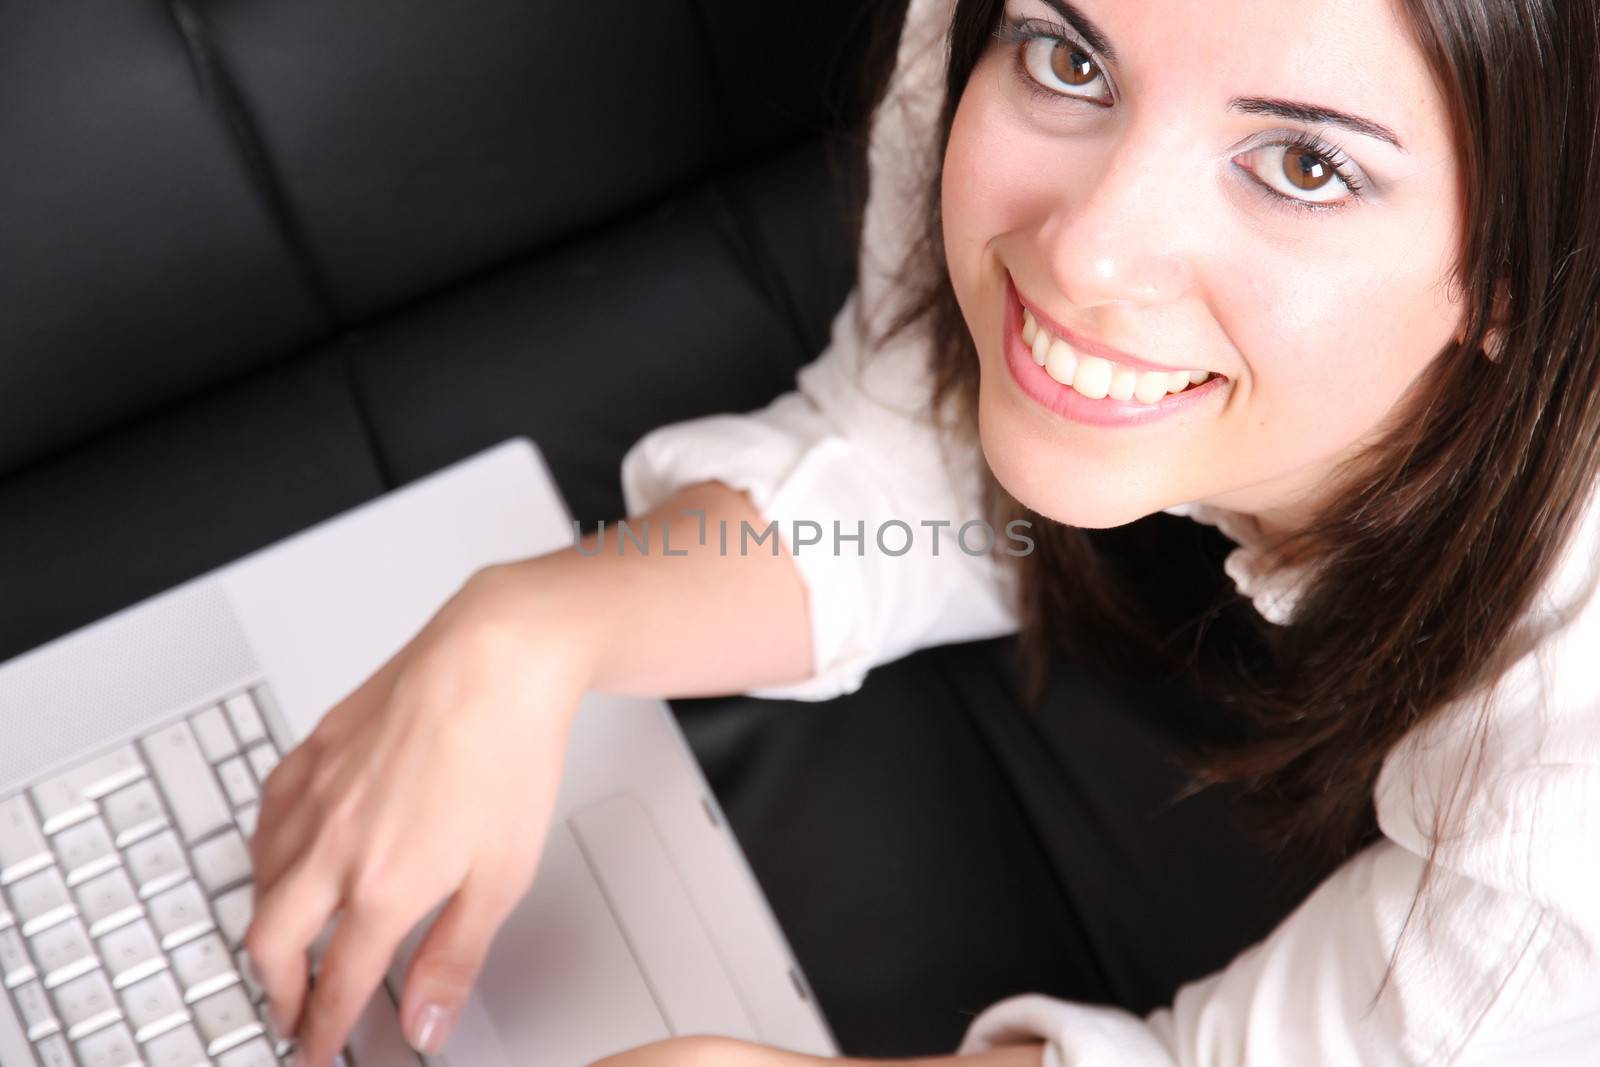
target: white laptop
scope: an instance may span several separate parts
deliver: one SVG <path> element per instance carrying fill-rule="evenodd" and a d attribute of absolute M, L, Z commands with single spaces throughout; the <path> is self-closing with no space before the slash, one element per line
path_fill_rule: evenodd
<path fill-rule="evenodd" d="M 475 569 L 571 545 L 571 520 L 532 444 L 514 440 L 0 666 L 0 1067 L 278 1067 L 287 1049 L 264 1030 L 259 991 L 245 978 L 239 947 L 251 906 L 246 836 L 254 824 L 258 784 L 278 758 L 413 635 Z M 679 1034 L 723 1034 L 825 1056 L 836 1050 L 807 985 L 665 703 L 591 694 L 578 713 L 554 822 L 535 886 L 503 928 L 446 1054 L 429 1062 L 457 1067 L 579 1067 L 616 1051 Z M 353 1067 L 422 1064 L 402 1039 L 394 1009 L 413 937 L 346 1048 Z"/>

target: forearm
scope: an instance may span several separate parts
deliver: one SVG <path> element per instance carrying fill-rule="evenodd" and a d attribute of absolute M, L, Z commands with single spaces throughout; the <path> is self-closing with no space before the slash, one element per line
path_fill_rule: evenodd
<path fill-rule="evenodd" d="M 623 1053 L 598 1062 L 592 1067 L 1039 1067 L 1043 1059 L 1043 1044 L 1034 1044 L 1008 1046 L 973 1055 L 894 1060 L 825 1059 L 724 1038 L 690 1037 L 669 1040 Z"/>
<path fill-rule="evenodd" d="M 902 1061 L 878 1062 L 877 1067 L 893 1067 L 897 1063 L 899 1067 L 1040 1067 L 1043 1059 L 1043 1044 L 1038 1044 L 1008 1046 L 982 1053 L 958 1057 L 952 1056 Z M 872 1061 L 831 1061 L 849 1067 L 869 1067 Z"/>
<path fill-rule="evenodd" d="M 591 661 L 592 688 L 600 691 L 665 696 L 717 695 L 800 680 L 811 673 L 810 625 L 804 585 L 786 547 L 770 537 L 761 545 L 741 537 L 744 522 L 758 532 L 766 525 L 744 494 L 714 482 L 684 489 L 648 514 L 627 521 L 636 542 L 608 523 L 603 540 L 592 534 L 578 546 L 499 569 L 530 609 L 568 629 Z M 707 536 L 701 544 L 701 511 Z M 718 532 L 727 529 L 726 549 Z"/>

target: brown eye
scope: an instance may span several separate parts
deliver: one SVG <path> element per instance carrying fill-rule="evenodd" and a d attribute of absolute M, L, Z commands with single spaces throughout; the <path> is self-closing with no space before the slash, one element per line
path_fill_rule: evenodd
<path fill-rule="evenodd" d="M 1285 176 L 1294 187 L 1307 192 L 1314 192 L 1323 188 L 1335 175 L 1332 166 L 1324 159 L 1315 154 L 1300 148 L 1289 148 L 1284 152 L 1282 169 Z"/>
<path fill-rule="evenodd" d="M 1112 103 L 1104 75 L 1095 62 L 1082 46 L 1053 36 L 1036 36 L 1028 39 L 1022 49 L 1021 62 L 1029 78 L 1041 88 L 1059 96 L 1108 106 Z M 1085 93 L 1080 90 L 1091 87 L 1101 82 L 1102 88 L 1099 93 Z"/>
<path fill-rule="evenodd" d="M 1092 60 L 1080 50 L 1064 42 L 1055 42 L 1051 53 L 1050 62 L 1052 73 L 1064 83 L 1073 86 L 1082 86 L 1092 83 L 1099 75 Z"/>
<path fill-rule="evenodd" d="M 1325 146 L 1318 140 L 1293 136 L 1286 142 L 1263 145 L 1233 157 L 1232 162 L 1279 199 L 1292 202 L 1294 206 L 1314 208 L 1343 207 L 1361 199 L 1367 186 L 1365 173 L 1336 146 Z"/>

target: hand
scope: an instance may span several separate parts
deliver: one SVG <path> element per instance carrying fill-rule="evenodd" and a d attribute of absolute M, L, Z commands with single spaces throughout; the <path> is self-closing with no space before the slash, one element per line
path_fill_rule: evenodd
<path fill-rule="evenodd" d="M 319 1067 L 332 1061 L 384 975 L 400 942 L 431 909 L 447 902 L 423 939 L 406 977 L 400 1017 L 408 1041 L 421 1052 L 438 1052 L 459 1016 L 497 928 L 532 884 L 556 797 L 571 721 L 593 674 L 579 626 L 538 600 L 538 583 L 520 574 L 531 563 L 487 568 L 471 579 L 400 652 L 327 714 L 314 732 L 266 780 L 258 829 L 250 845 L 255 867 L 255 916 L 245 939 L 278 1032 L 299 1037 L 298 1066 Z M 307 950 L 334 918 L 338 918 L 309 998 Z"/>

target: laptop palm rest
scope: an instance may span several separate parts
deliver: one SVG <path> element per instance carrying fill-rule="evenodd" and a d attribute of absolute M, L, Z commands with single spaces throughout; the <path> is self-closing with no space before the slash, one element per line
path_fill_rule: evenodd
<path fill-rule="evenodd" d="M 756 1040 L 756 1035 L 702 921 L 641 801 L 633 794 L 621 794 L 585 807 L 552 827 L 534 887 L 509 918 L 491 950 L 475 994 L 444 1057 L 433 1061 L 453 1067 L 496 1067 L 534 1062 L 551 1067 L 583 1067 L 607 1055 L 679 1034 L 716 1033 Z M 403 954 L 408 959 L 416 944 L 415 934 Z M 538 1050 L 536 1061 L 525 1058 L 527 1050 Z"/>
<path fill-rule="evenodd" d="M 551 827 L 534 887 L 507 919 L 490 951 L 473 996 L 445 1055 L 430 1061 L 454 1067 L 514 1067 L 534 1063 L 563 1067 L 581 1067 L 613 1053 L 671 1036 L 638 965 L 568 824 L 558 822 Z M 408 958 L 416 943 L 415 936 L 402 955 Z"/>

